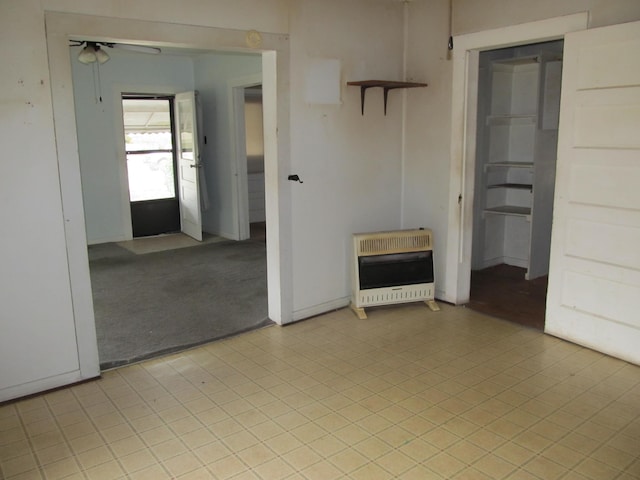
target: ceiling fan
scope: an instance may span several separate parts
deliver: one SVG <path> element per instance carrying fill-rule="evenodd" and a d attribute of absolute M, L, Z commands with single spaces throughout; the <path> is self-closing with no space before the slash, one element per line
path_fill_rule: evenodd
<path fill-rule="evenodd" d="M 142 53 L 157 54 L 161 53 L 161 49 L 156 47 L 151 47 L 139 45 L 111 42 L 102 42 L 79 40 L 70 40 L 70 46 L 84 46 L 78 56 L 78 61 L 84 64 L 88 64 L 96 62 L 100 64 L 107 62 L 110 58 L 108 54 L 101 47 L 116 48 Z"/>

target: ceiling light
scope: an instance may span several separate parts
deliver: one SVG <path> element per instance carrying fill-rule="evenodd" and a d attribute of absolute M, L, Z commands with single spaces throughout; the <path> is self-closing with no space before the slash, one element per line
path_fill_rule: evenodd
<path fill-rule="evenodd" d="M 100 49 L 100 46 L 93 42 L 87 42 L 87 44 L 81 51 L 78 56 L 78 61 L 84 64 L 88 64 L 96 62 L 103 64 L 110 59 L 109 55 L 104 51 Z"/>
<path fill-rule="evenodd" d="M 110 58 L 108 54 L 98 46 L 97 45 L 95 53 L 97 60 L 100 64 L 103 64 L 109 60 Z"/>

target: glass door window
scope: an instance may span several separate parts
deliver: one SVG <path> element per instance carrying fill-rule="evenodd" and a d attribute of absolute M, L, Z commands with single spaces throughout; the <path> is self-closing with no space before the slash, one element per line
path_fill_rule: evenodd
<path fill-rule="evenodd" d="M 176 198 L 176 187 L 174 161 L 174 153 L 170 99 L 133 99 L 123 98 L 123 111 L 125 142 L 130 198 L 131 202 Z"/>

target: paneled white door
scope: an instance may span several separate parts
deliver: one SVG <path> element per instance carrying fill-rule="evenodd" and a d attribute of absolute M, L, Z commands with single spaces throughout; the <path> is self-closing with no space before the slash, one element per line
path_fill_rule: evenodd
<path fill-rule="evenodd" d="M 182 232 L 200 241 L 202 240 L 202 223 L 199 182 L 200 170 L 202 166 L 198 146 L 198 139 L 196 101 L 195 92 L 191 91 L 177 94 L 175 98 L 175 116 L 178 158 L 178 186 L 179 192 L 181 228 Z"/>
<path fill-rule="evenodd" d="M 567 34 L 565 38 L 563 76 L 555 198 L 547 305 L 546 332 L 630 361 L 640 364 L 640 317 L 637 301 L 640 297 L 640 54 L 640 21 Z"/>

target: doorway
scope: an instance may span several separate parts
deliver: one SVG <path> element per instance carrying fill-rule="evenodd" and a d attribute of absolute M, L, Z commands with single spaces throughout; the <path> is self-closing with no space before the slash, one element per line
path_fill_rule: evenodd
<path fill-rule="evenodd" d="M 560 95 L 563 40 L 484 51 L 479 54 L 475 178 L 475 187 L 473 203 L 473 236 L 469 307 L 502 318 L 540 330 L 544 329 L 545 307 L 551 237 Z"/>
<path fill-rule="evenodd" d="M 125 149 L 133 238 L 143 237 L 180 231 L 180 221 L 179 202 L 177 194 L 177 178 L 174 123 L 174 100 L 172 96 L 161 97 L 151 96 L 122 95 L 122 105 Z"/>
<path fill-rule="evenodd" d="M 249 228 L 249 235 L 252 240 L 259 240 L 266 241 L 265 179 L 264 151 L 262 84 L 244 88 L 244 129 L 246 160 L 247 184 L 247 201 Z"/>
<path fill-rule="evenodd" d="M 65 214 L 64 229 L 78 357 L 79 374 L 74 373 L 72 381 L 95 377 L 100 373 L 88 262 L 86 229 L 74 105 L 74 92 L 68 87 L 73 84 L 69 44 L 70 35 L 91 39 L 105 39 L 125 38 L 132 43 L 166 45 L 179 38 L 181 43 L 206 51 L 247 50 L 244 36 L 237 30 L 214 27 L 200 27 L 155 21 L 147 21 L 45 11 L 46 36 L 56 141 L 56 154 L 60 179 L 61 201 Z M 290 256 L 282 254 L 291 250 L 291 221 L 287 197 L 281 194 L 282 186 L 280 171 L 290 165 L 290 153 L 286 143 L 289 136 L 289 90 L 286 84 L 290 74 L 288 58 L 289 46 L 288 35 L 264 35 L 260 52 L 263 69 L 263 80 L 265 131 L 265 171 L 269 181 L 266 193 L 267 217 L 270 227 L 267 233 L 267 268 L 269 318 L 281 324 L 292 322 L 291 265 Z M 139 88 L 127 88 L 122 91 L 139 91 Z"/>
<path fill-rule="evenodd" d="M 475 173 L 479 60 L 480 52 L 490 50 L 563 38 L 568 33 L 587 29 L 588 17 L 586 12 L 457 36 L 453 40 L 452 69 L 452 105 L 449 183 L 450 192 L 447 227 L 447 250 L 445 256 L 446 275 L 441 299 L 458 305 L 468 303 L 470 290 L 473 224 L 473 209 L 475 186 Z"/>

